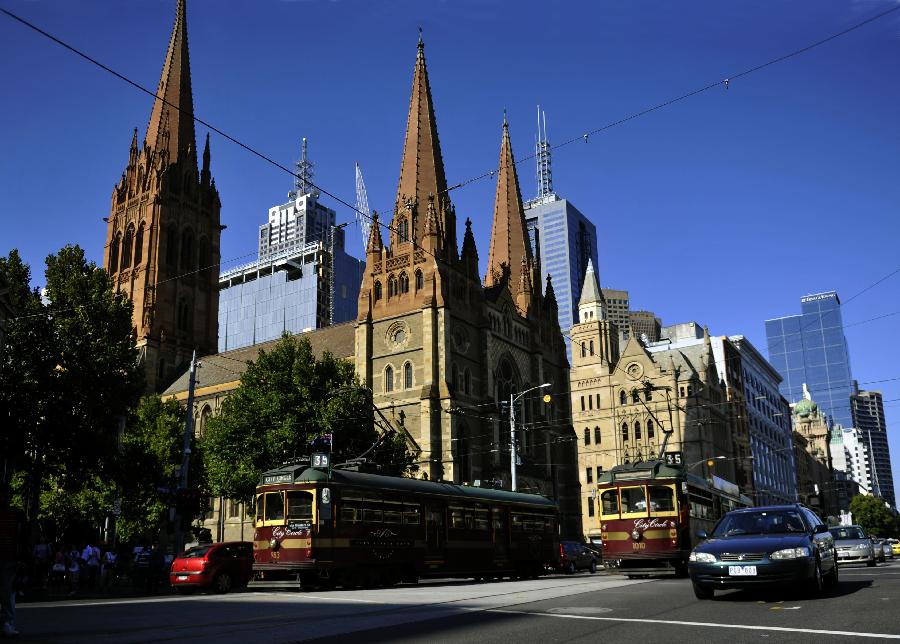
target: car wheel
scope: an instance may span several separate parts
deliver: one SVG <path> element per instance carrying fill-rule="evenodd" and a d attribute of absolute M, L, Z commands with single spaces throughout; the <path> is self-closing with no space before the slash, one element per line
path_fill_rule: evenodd
<path fill-rule="evenodd" d="M 593 574 L 597 572 L 597 562 L 592 560 L 591 564 L 589 569 L 591 574 Z"/>
<path fill-rule="evenodd" d="M 709 600 L 714 598 L 715 592 L 714 588 L 703 586 L 696 583 L 692 583 L 694 593 L 696 598 L 702 600 Z"/>
<path fill-rule="evenodd" d="M 815 564 L 813 576 L 808 582 L 807 590 L 809 595 L 813 597 L 820 595 L 824 587 L 824 580 L 821 567 L 821 563 L 817 557 Z"/>
<path fill-rule="evenodd" d="M 827 576 L 826 581 L 826 585 L 830 588 L 834 588 L 838 585 L 839 581 L 839 576 L 838 565 L 835 557 L 834 565 L 831 572 Z"/>
<path fill-rule="evenodd" d="M 224 572 L 216 576 L 213 585 L 215 592 L 222 594 L 227 593 L 232 587 L 232 578 L 228 573 Z"/>
<path fill-rule="evenodd" d="M 566 574 L 574 574 L 576 571 L 576 566 L 574 562 L 571 562 L 567 565 L 566 570 Z"/>

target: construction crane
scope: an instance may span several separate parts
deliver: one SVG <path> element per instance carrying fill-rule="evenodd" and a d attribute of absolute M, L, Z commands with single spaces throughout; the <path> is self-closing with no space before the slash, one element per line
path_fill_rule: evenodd
<path fill-rule="evenodd" d="M 362 236 L 363 252 L 365 254 L 369 238 L 371 223 L 371 215 L 368 203 L 366 188 L 358 161 L 355 166 L 356 198 L 356 210 L 355 214 L 356 220 L 360 228 Z"/>

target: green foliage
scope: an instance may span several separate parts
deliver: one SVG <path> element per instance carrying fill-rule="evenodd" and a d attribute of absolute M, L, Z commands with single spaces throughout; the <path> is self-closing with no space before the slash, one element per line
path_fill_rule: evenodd
<path fill-rule="evenodd" d="M 202 441 L 208 478 L 212 493 L 246 501 L 251 499 L 261 473 L 294 458 L 310 454 L 312 439 L 326 432 L 333 435 L 333 462 L 337 463 L 368 453 L 368 457 L 392 467 L 393 473 L 402 473 L 409 465 L 411 459 L 403 443 L 390 436 L 381 440 L 374 424 L 369 391 L 360 386 L 351 364 L 327 352 L 317 361 L 308 339 L 285 334 L 270 352 L 261 351 L 257 360 L 249 364 L 236 391 L 225 400 L 221 414 L 210 419 Z"/>
<path fill-rule="evenodd" d="M 864 495 L 857 495 L 851 500 L 850 507 L 854 522 L 862 527 L 869 536 L 887 537 L 896 536 L 898 531 L 897 517 L 886 507 L 883 500 L 876 497 Z"/>
<path fill-rule="evenodd" d="M 182 454 L 185 411 L 173 397 L 164 401 L 155 395 L 143 399 L 127 424 L 122 439 L 122 462 L 124 466 L 120 476 L 121 486 L 121 513 L 117 525 L 120 537 L 126 539 L 154 533 L 164 524 L 168 510 L 174 500 L 171 494 L 161 493 L 158 488 L 177 488 Z M 191 482 L 201 479 L 202 471 L 196 464 L 197 458 L 192 457 Z"/>
<path fill-rule="evenodd" d="M 15 251 L 0 260 L 0 274 L 9 286 L 15 317 L 9 322 L 0 370 L 0 406 L 8 411 L 8 424 L 4 429 L 3 455 L 19 475 L 29 516 L 57 519 L 64 526 L 77 520 L 98 523 L 110 509 L 120 457 L 118 451 L 118 436 L 123 420 L 137 403 L 143 384 L 131 323 L 132 307 L 126 295 L 114 293 L 106 271 L 85 259 L 83 250 L 76 246 L 67 246 L 46 259 L 46 299 L 30 287 L 30 270 Z"/>

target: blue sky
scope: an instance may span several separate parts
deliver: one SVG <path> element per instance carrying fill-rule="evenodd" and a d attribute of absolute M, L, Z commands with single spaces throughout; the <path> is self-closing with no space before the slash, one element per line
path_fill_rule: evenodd
<path fill-rule="evenodd" d="M 503 109 L 507 109 L 517 157 L 532 154 L 537 103 L 545 107 L 552 144 L 785 54 L 895 5 L 893 0 L 841 0 L 551 3 L 518 1 L 236 2 L 189 0 L 188 17 L 196 114 L 286 165 L 297 159 L 300 137 L 308 137 L 319 184 L 353 203 L 355 160 L 362 164 L 372 208 L 389 212 L 396 188 L 418 26 L 422 26 L 448 181 L 451 185 L 490 169 L 497 163 Z M 594 221 L 598 229 L 601 283 L 630 290 L 633 307 L 651 309 L 667 323 L 697 320 L 716 334 L 744 334 L 765 352 L 763 319 L 797 313 L 801 295 L 835 288 L 845 301 L 899 266 L 900 142 L 898 64 L 900 57 L 899 12 L 811 51 L 606 132 L 554 152 L 554 187 Z M 67 243 L 78 243 L 100 262 L 112 187 L 124 169 L 133 126 L 144 136 L 151 99 L 4 16 L 0 16 L 0 80 L 5 88 L 0 133 L 0 254 L 16 246 L 41 276 L 44 257 Z M 156 87 L 174 13 L 174 0 L 5 0 L 3 5 L 151 89 Z M 843 310 L 855 377 L 866 387 L 884 391 L 896 477 L 900 481 L 900 357 L 895 336 L 900 315 L 854 324 L 900 310 L 900 273 L 849 302 Z M 284 201 L 292 178 L 213 134 L 212 169 L 223 200 L 223 268 L 250 260 L 268 207 Z M 487 255 L 494 184 L 486 179 L 452 192 L 460 223 L 472 217 L 482 263 Z M 533 163 L 519 165 L 523 197 L 534 195 Z M 358 231 L 351 232 L 348 249 L 362 255 Z M 353 212 L 330 201 L 345 221 Z"/>

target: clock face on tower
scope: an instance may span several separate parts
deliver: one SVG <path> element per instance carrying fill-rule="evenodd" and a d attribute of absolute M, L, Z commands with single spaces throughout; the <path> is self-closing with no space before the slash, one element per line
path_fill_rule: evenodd
<path fill-rule="evenodd" d="M 633 362 L 626 366 L 625 372 L 628 377 L 632 380 L 636 380 L 640 379 L 643 374 L 643 369 L 642 365 L 636 362 Z"/>

